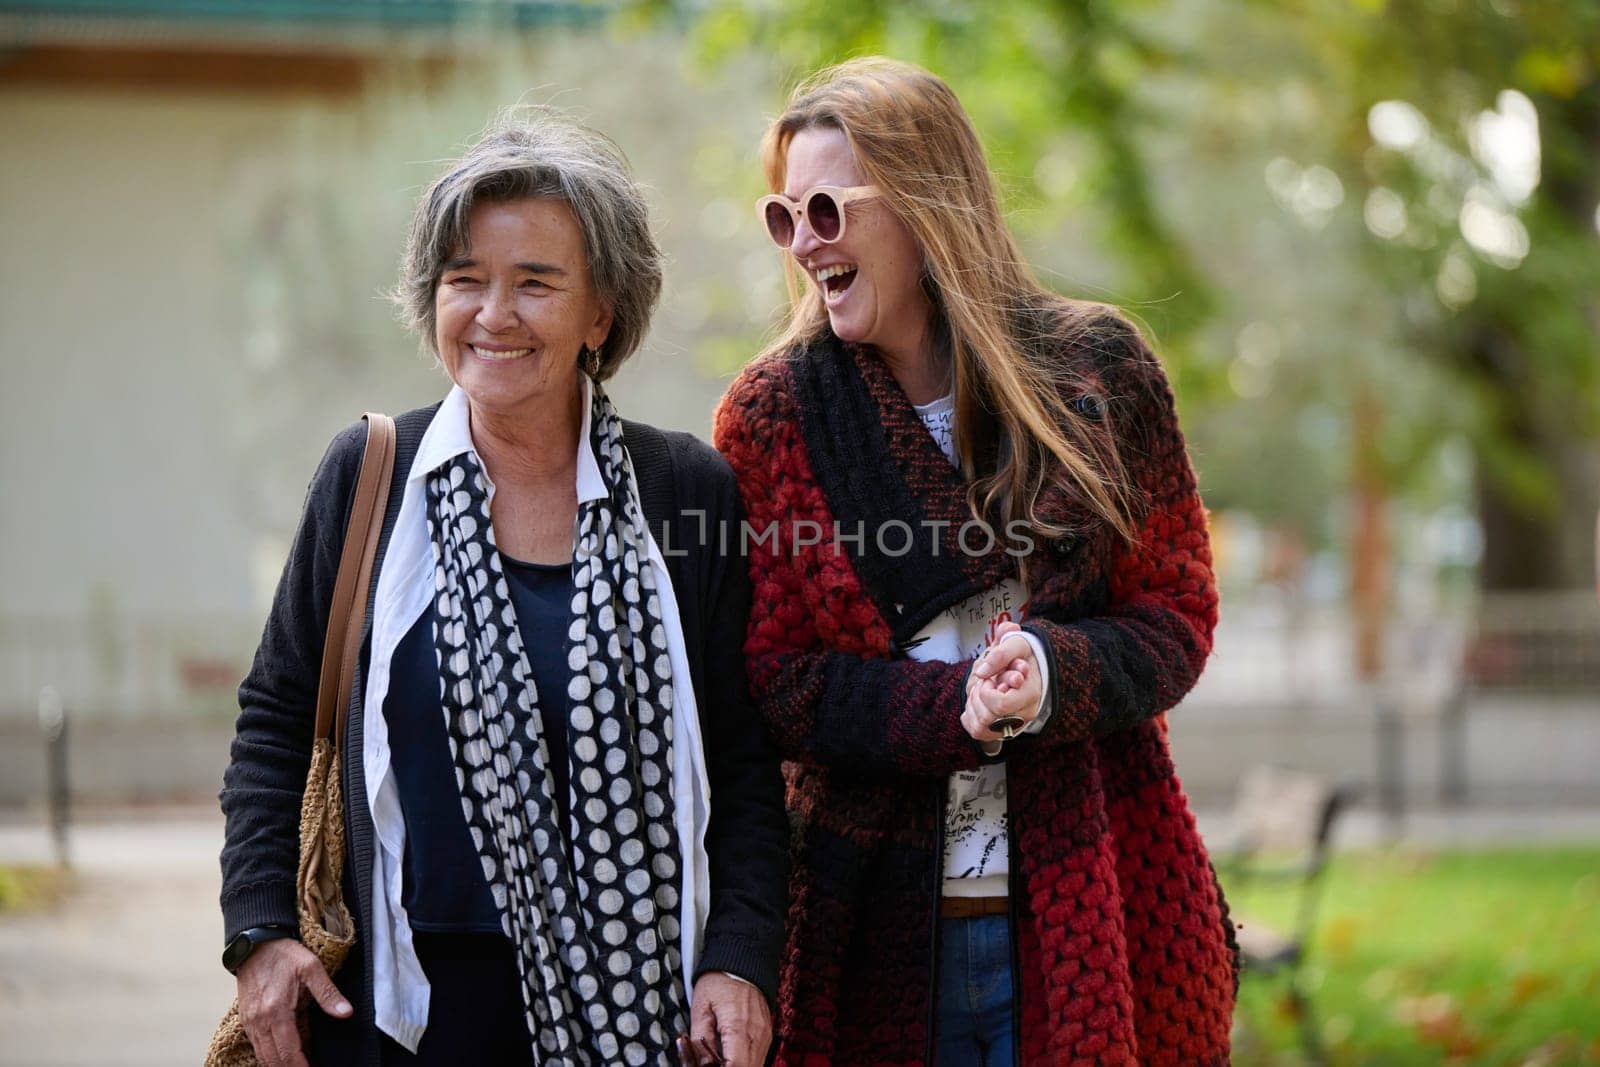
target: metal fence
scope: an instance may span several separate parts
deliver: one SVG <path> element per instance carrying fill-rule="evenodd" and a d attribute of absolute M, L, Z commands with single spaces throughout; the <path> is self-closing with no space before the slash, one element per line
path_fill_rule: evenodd
<path fill-rule="evenodd" d="M 101 716 L 233 714 L 233 691 L 246 670 L 261 629 L 259 617 L 70 618 L 0 615 L 0 717 L 33 716 L 41 689 L 52 685 L 73 713 Z M 1595 712 L 1600 715 L 1600 605 L 1591 593 L 1498 595 L 1449 613 L 1397 617 L 1391 624 L 1386 645 L 1389 669 L 1381 687 L 1407 706 L 1437 704 L 1508 694 L 1596 695 Z M 1351 625 L 1342 610 L 1292 611 L 1271 600 L 1235 598 L 1224 613 L 1213 657 L 1191 701 L 1238 706 L 1330 706 L 1372 691 L 1354 676 Z"/>
<path fill-rule="evenodd" d="M 0 616 L 0 719 L 31 718 L 38 713 L 40 694 L 50 687 L 74 716 L 231 716 L 237 711 L 233 693 L 246 670 L 260 633 L 261 620 L 236 617 L 147 618 L 135 620 L 14 616 Z"/>
<path fill-rule="evenodd" d="M 1468 699 L 1475 693 L 1515 691 L 1526 693 L 1595 693 L 1600 712 L 1600 602 L 1593 593 L 1584 593 L 1497 594 L 1483 599 L 1474 615 L 1474 625 L 1462 655 L 1461 680 Z"/>
<path fill-rule="evenodd" d="M 1355 673 L 1355 633 L 1349 614 L 1337 606 L 1308 607 L 1278 598 L 1269 590 L 1259 595 L 1232 597 L 1225 603 L 1212 657 L 1191 700 L 1246 706 L 1327 706 L 1380 689 L 1408 707 L 1511 694 L 1562 697 L 1593 693 L 1600 714 L 1600 603 L 1592 592 L 1493 594 L 1447 607 L 1398 613 L 1389 620 L 1384 639 L 1384 674 L 1374 681 L 1363 681 Z"/>

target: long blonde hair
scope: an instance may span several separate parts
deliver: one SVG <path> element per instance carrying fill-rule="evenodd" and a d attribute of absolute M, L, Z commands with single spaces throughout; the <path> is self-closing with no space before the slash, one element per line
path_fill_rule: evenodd
<path fill-rule="evenodd" d="M 868 181 L 884 190 L 886 200 L 912 231 L 924 255 L 923 287 L 934 307 L 934 343 L 950 361 L 955 412 L 954 434 L 975 517 L 992 522 L 1024 521 L 1036 536 L 1052 539 L 1070 531 L 1039 516 L 1035 507 L 1053 461 L 1083 507 L 1131 540 L 1133 495 L 1106 428 L 1069 410 L 1070 398 L 1080 389 L 1061 347 L 1076 340 L 1092 343 L 1101 323 L 1118 321 L 1116 312 L 1101 304 L 1067 299 L 1042 287 L 1024 260 L 1002 214 L 997 190 L 975 131 L 959 100 L 943 80 L 914 64 L 865 56 L 820 71 L 794 89 L 785 112 L 768 128 L 760 151 L 769 189 L 783 191 L 788 147 L 796 133 L 815 126 L 841 129 Z M 825 306 L 791 256 L 784 255 L 792 313 L 767 353 L 786 353 L 816 340 L 829 329 Z M 976 458 L 995 454 L 994 469 L 977 471 Z"/>

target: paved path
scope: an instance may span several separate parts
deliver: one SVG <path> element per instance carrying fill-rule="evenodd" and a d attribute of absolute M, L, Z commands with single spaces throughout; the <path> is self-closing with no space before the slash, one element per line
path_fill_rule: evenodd
<path fill-rule="evenodd" d="M 200 812 L 168 812 L 156 820 L 107 822 L 77 828 L 71 841 L 75 874 L 70 893 L 57 906 L 38 912 L 0 916 L 0 1065 L 109 1067 L 115 1065 L 172 1067 L 200 1063 L 212 1029 L 232 998 L 233 982 L 219 966 L 218 855 L 222 834 L 221 816 Z M 0 864 L 49 862 L 48 838 L 34 825 L 0 826 Z"/>
<path fill-rule="evenodd" d="M 1406 809 L 1396 816 L 1384 814 L 1367 805 L 1351 809 L 1340 816 L 1332 839 L 1335 850 L 1372 849 L 1394 844 L 1425 849 L 1462 849 L 1508 847 L 1600 846 L 1600 807 L 1443 809 L 1423 806 Z M 1226 836 L 1228 815 L 1226 811 L 1202 810 L 1196 815 L 1202 834 L 1209 839 Z"/>

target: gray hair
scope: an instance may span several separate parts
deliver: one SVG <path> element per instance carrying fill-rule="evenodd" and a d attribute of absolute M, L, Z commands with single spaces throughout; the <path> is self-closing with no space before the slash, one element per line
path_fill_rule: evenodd
<path fill-rule="evenodd" d="M 439 178 L 419 201 L 402 261 L 397 298 L 405 323 L 437 353 L 435 295 L 444 264 L 468 245 L 468 222 L 474 203 L 554 198 L 568 203 L 582 232 L 590 271 L 599 298 L 611 311 L 613 319 L 596 377 L 606 380 L 640 346 L 659 298 L 662 281 L 662 254 L 650 229 L 647 204 L 619 147 L 611 139 L 546 107 L 521 106 L 504 111 L 487 133 Z"/>

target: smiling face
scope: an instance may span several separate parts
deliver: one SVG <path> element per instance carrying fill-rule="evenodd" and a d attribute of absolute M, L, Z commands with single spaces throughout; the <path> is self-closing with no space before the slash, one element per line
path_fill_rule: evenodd
<path fill-rule="evenodd" d="M 578 387 L 578 359 L 582 347 L 599 347 L 610 330 L 611 314 L 594 291 L 580 228 L 569 206 L 562 200 L 525 199 L 475 204 L 469 216 L 467 247 L 447 261 L 435 291 L 437 351 L 450 378 L 462 388 L 475 409 L 502 415 L 548 410 L 544 405 L 571 400 Z"/>
<path fill-rule="evenodd" d="M 822 297 L 834 333 L 842 340 L 875 346 L 893 357 L 911 359 L 924 354 L 932 308 L 921 286 L 923 255 L 910 229 L 882 198 L 851 202 L 845 209 L 847 223 L 842 237 L 830 245 L 819 240 L 805 221 L 798 222 L 790 251 Z M 842 130 L 832 126 L 813 126 L 798 131 L 790 141 L 785 158 L 785 195 L 797 201 L 809 190 L 820 185 L 851 187 L 869 184 Z"/>

